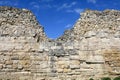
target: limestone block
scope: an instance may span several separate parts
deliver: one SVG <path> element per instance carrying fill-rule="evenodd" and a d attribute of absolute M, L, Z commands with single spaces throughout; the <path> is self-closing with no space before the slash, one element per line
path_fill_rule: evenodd
<path fill-rule="evenodd" d="M 13 61 L 9 60 L 8 60 L 4 63 L 7 65 L 12 65 L 13 63 Z"/>
<path fill-rule="evenodd" d="M 30 66 L 30 62 L 31 64 L 30 60 L 20 60 L 19 63 L 21 65 L 25 68 L 29 68 Z"/>
<path fill-rule="evenodd" d="M 23 66 L 21 65 L 17 65 L 17 68 L 20 70 L 24 69 L 23 68 Z M 16 67 L 15 64 L 14 67 Z"/>
<path fill-rule="evenodd" d="M 57 69 L 58 74 L 59 73 L 63 73 L 63 69 Z"/>
<path fill-rule="evenodd" d="M 71 55 L 70 58 L 70 60 L 80 60 L 80 59 L 79 55 Z"/>
<path fill-rule="evenodd" d="M 104 30 L 100 31 L 97 33 L 97 37 L 101 38 L 105 38 L 108 37 L 108 32 L 106 31 L 102 31 Z"/>
<path fill-rule="evenodd" d="M 87 56 L 87 51 L 78 51 L 79 56 L 78 54 L 79 57 L 79 60 L 86 60 Z"/>
<path fill-rule="evenodd" d="M 28 54 L 22 53 L 24 54 L 20 54 L 19 56 L 19 60 L 30 60 L 30 55 Z"/>
<path fill-rule="evenodd" d="M 83 35 L 87 38 L 91 38 L 90 37 L 96 36 L 97 33 L 94 31 L 90 31 L 86 33 Z"/>
<path fill-rule="evenodd" d="M 12 69 L 12 65 L 8 64 L 7 63 L 6 68 L 11 69 Z"/>
<path fill-rule="evenodd" d="M 78 60 L 71 60 L 70 63 L 70 65 L 80 65 L 80 61 Z"/>
<path fill-rule="evenodd" d="M 79 69 L 80 67 L 80 65 L 70 65 L 70 68 L 73 69 Z"/>
<path fill-rule="evenodd" d="M 74 49 L 73 46 L 65 46 L 64 49 Z"/>
<path fill-rule="evenodd" d="M 40 68 L 43 69 L 45 69 L 49 67 L 48 64 L 48 62 L 43 62 L 45 63 L 41 62 L 40 64 Z"/>
<path fill-rule="evenodd" d="M 87 58 L 86 63 L 91 64 L 103 64 L 105 62 L 103 56 L 99 55 L 91 55 Z"/>
<path fill-rule="evenodd" d="M 19 60 L 19 55 L 15 55 L 15 53 L 12 57 L 11 55 L 11 60 Z"/>
<path fill-rule="evenodd" d="M 67 73 L 71 72 L 71 69 L 63 69 L 64 74 L 65 73 Z"/>
<path fill-rule="evenodd" d="M 0 69 L 4 68 L 3 67 L 3 64 L 0 64 Z"/>
<path fill-rule="evenodd" d="M 18 64 L 13 63 L 12 68 L 15 69 L 19 69 L 18 66 Z"/>
<path fill-rule="evenodd" d="M 69 64 L 69 61 L 58 61 L 57 64 Z"/>
<path fill-rule="evenodd" d="M 69 65 L 67 64 L 60 64 L 58 65 L 57 66 L 57 67 L 62 69 L 69 68 Z"/>

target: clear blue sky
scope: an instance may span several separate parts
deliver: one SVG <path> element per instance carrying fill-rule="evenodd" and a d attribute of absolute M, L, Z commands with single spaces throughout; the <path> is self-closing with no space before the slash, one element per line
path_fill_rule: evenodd
<path fill-rule="evenodd" d="M 3 6 L 12 6 L 20 8 L 26 8 L 32 10 L 32 12 L 36 15 L 37 19 L 44 28 L 44 29 L 46 33 L 49 38 L 56 38 L 63 34 L 63 32 L 67 29 L 71 28 L 76 21 L 80 16 L 80 14 L 78 13 L 80 13 L 86 9 L 99 10 L 111 9 L 115 9 L 120 10 L 120 0 L 0 0 L 0 5 Z"/>

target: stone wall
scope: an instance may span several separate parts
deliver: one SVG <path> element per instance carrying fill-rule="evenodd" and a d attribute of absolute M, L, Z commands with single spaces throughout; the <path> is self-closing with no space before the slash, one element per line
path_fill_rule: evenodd
<path fill-rule="evenodd" d="M 111 77 L 120 76 L 120 25 L 119 21 L 120 22 L 119 18 L 120 12 L 115 10 L 108 10 L 101 12 L 88 10 L 82 14 L 81 15 L 81 19 L 79 19 L 72 29 L 65 32 L 63 36 L 62 36 L 56 40 L 51 40 L 47 38 L 42 27 L 40 26 L 31 12 L 25 9 L 19 9 L 8 7 L 0 7 L 0 62 L 0 79 L 3 80 L 89 80 L 89 78 L 91 78 L 98 79 L 98 78 L 110 76 Z M 14 21 L 12 22 L 8 23 L 10 22 L 8 21 Z M 14 16 L 15 14 L 17 17 Z"/>

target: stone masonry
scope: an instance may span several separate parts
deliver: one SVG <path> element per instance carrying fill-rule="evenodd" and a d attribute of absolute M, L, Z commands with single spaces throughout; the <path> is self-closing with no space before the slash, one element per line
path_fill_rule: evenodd
<path fill-rule="evenodd" d="M 85 12 L 81 13 L 81 17 L 76 23 L 72 29 L 65 31 L 63 35 L 57 39 L 56 40 L 52 40 L 46 37 L 43 27 L 40 25 L 31 11 L 24 9 L 19 9 L 11 7 L 0 7 L 0 80 L 89 80 L 89 78 L 93 78 L 96 80 L 100 79 L 102 77 L 109 77 L 113 78 L 117 76 L 120 76 L 120 11 L 114 10 L 97 11 L 87 10 Z"/>

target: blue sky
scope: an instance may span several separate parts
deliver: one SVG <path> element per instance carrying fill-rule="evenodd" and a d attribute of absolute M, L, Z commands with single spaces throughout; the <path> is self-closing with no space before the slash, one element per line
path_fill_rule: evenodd
<path fill-rule="evenodd" d="M 0 0 L 0 6 L 12 6 L 20 8 L 26 8 L 30 10 L 32 10 L 32 12 L 36 15 L 37 19 L 44 28 L 46 35 L 50 38 L 56 38 L 62 35 L 65 30 L 68 29 L 72 28 L 76 21 L 80 16 L 80 13 L 84 11 L 86 9 L 98 10 L 113 9 L 120 10 L 120 0 Z"/>

